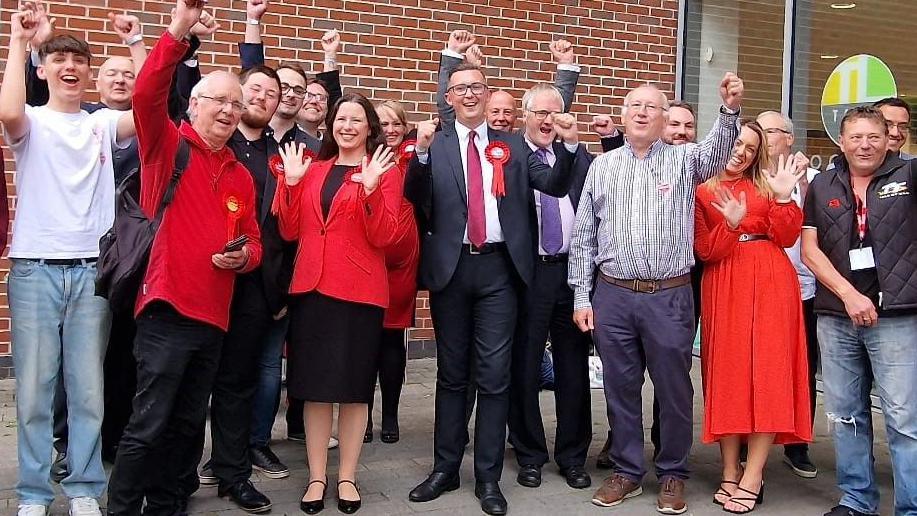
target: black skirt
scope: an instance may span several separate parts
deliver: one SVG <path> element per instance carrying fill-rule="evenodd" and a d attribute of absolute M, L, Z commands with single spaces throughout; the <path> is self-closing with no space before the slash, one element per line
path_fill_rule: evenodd
<path fill-rule="evenodd" d="M 368 403 L 373 399 L 384 313 L 384 308 L 372 305 L 338 300 L 313 291 L 303 295 L 293 296 L 290 305 L 290 325 L 287 376 L 288 394 L 295 399 L 316 402 L 341 403 Z"/>

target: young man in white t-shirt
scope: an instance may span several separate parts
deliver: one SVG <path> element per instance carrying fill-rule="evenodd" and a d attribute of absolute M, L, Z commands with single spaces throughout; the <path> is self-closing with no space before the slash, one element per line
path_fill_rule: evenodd
<path fill-rule="evenodd" d="M 20 516 L 43 516 L 55 497 L 49 481 L 52 452 L 52 399 L 61 370 L 68 393 L 69 475 L 60 484 L 70 503 L 70 515 L 100 515 L 97 501 L 106 486 L 100 451 L 100 428 L 103 411 L 102 366 L 110 324 L 108 301 L 93 294 L 99 238 L 111 227 L 114 217 L 115 188 L 112 165 L 112 146 L 122 147 L 136 134 L 132 113 L 102 109 L 90 115 L 79 106 L 91 78 L 89 45 L 66 34 L 49 39 L 39 48 L 40 61 L 39 76 L 48 82 L 50 96 L 47 106 L 27 108 L 24 75 L 27 42 L 39 31 L 50 29 L 47 14 L 40 8 L 12 14 L 10 47 L 0 95 L 0 123 L 17 162 L 16 185 L 18 199 L 9 256 L 13 260 L 7 284 L 17 395 L 19 481 L 17 487 Z"/>

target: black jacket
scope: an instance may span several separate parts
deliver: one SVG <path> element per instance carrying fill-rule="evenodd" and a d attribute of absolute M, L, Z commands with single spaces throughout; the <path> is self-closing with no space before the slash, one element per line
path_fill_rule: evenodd
<path fill-rule="evenodd" d="M 889 154 L 868 185 L 866 204 L 868 211 L 867 224 L 872 243 L 880 292 L 879 310 L 917 310 L 917 203 L 917 161 L 905 161 Z M 819 174 L 811 183 L 806 196 L 804 227 L 814 227 L 817 231 L 818 245 L 841 275 L 846 279 L 851 280 L 849 250 L 858 242 L 855 198 L 851 184 L 848 164 L 842 154 L 834 162 L 835 168 Z M 843 302 L 830 290 L 819 282 L 814 307 L 817 312 L 846 316 Z"/>

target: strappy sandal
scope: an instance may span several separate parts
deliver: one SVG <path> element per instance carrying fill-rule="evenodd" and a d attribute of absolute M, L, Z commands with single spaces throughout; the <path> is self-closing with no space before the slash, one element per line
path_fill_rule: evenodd
<path fill-rule="evenodd" d="M 729 501 L 733 501 L 747 510 L 735 510 L 727 509 L 724 504 L 723 511 L 734 514 L 747 514 L 755 510 L 759 505 L 763 505 L 764 499 L 764 487 L 762 482 L 760 490 L 756 493 L 738 486 L 737 490 L 752 496 L 749 497 L 738 497 L 736 496 L 730 497 Z M 755 502 L 755 506 L 750 506 L 743 502 Z"/>
<path fill-rule="evenodd" d="M 736 481 L 723 479 L 720 483 L 719 489 L 715 492 L 713 499 L 713 503 L 720 506 L 723 506 L 725 502 L 719 500 L 716 496 L 724 496 L 727 500 L 733 496 L 733 495 L 723 488 L 723 484 L 735 485 L 738 486 L 740 481 Z"/>

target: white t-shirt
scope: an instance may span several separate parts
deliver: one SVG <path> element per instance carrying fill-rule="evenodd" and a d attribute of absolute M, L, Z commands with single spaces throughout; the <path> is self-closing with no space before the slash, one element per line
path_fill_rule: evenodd
<path fill-rule="evenodd" d="M 800 285 L 801 295 L 802 300 L 807 300 L 815 297 L 816 285 L 816 280 L 813 274 L 803 263 L 801 257 L 801 238 L 799 238 L 792 247 L 786 248 L 785 251 L 796 269 Z M 794 189 L 791 197 L 802 209 L 804 201 L 798 184 Z M 817 169 L 809 168 L 807 171 L 807 182 L 810 183 L 819 172 Z"/>
<path fill-rule="evenodd" d="M 115 190 L 112 153 L 113 146 L 117 144 L 117 122 L 124 112 L 104 108 L 95 112 L 63 113 L 46 108 L 26 106 L 26 116 L 30 123 L 28 133 L 17 141 L 7 140 L 16 160 L 15 180 L 17 199 L 9 257 L 14 258 L 91 258 L 99 255 L 99 239 L 113 225 L 115 206 Z"/>

